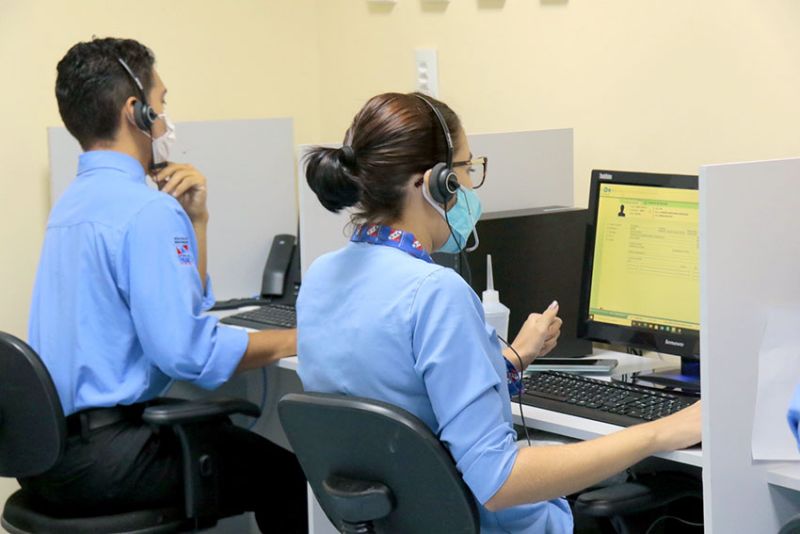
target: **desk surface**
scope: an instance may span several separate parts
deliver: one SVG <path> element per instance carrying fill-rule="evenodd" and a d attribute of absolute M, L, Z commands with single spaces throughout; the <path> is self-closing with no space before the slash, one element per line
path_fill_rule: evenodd
<path fill-rule="evenodd" d="M 796 491 L 800 491 L 800 462 L 793 462 L 789 463 L 778 463 L 773 467 L 767 469 L 766 474 L 766 478 L 768 483 L 773 485 L 791 489 Z"/>
<path fill-rule="evenodd" d="M 530 428 L 583 440 L 591 439 L 612 433 L 621 429 L 622 427 L 548 410 L 523 405 L 523 409 L 526 425 Z M 615 374 L 624 374 L 653 369 L 664 369 L 677 366 L 679 359 L 667 356 L 664 360 L 643 357 L 608 351 L 596 351 L 590 358 L 610 358 L 617 359 L 619 365 L 614 369 Z M 698 467 L 702 467 L 702 447 L 694 447 L 689 449 L 657 454 L 656 457 Z M 291 357 L 280 360 L 276 365 L 280 368 L 297 371 L 298 357 Z M 512 403 L 512 413 L 516 423 L 521 424 L 520 409 L 518 403 Z"/>
<path fill-rule="evenodd" d="M 591 439 L 609 434 L 621 429 L 622 427 L 548 410 L 522 405 L 526 424 L 530 428 L 540 430 L 581 440 Z M 614 374 L 626 374 L 641 371 L 665 369 L 679 366 L 679 358 L 667 355 L 663 359 L 638 356 L 603 350 L 595 350 L 591 358 L 608 358 L 618 360 L 618 365 L 614 370 Z M 702 468 L 702 447 L 693 448 L 657 454 L 656 457 Z M 282 359 L 274 365 L 278 368 L 297 372 L 298 358 L 295 356 Z M 518 403 L 512 403 L 512 413 L 516 423 L 521 424 L 520 409 Z M 234 312 L 214 312 L 218 316 L 224 316 Z M 800 489 L 800 480 L 797 481 L 798 487 Z"/>

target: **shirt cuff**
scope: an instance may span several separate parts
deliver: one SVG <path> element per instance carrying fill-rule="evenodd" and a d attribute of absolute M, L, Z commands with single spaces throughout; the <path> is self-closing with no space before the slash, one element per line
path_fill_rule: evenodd
<path fill-rule="evenodd" d="M 512 397 L 519 394 L 523 391 L 522 374 L 510 361 L 504 358 L 507 371 L 507 380 L 509 393 Z"/>
<path fill-rule="evenodd" d="M 249 341 L 249 333 L 243 329 L 226 326 L 218 323 L 215 328 L 215 345 L 211 355 L 203 370 L 197 378 L 191 381 L 195 384 L 206 389 L 215 389 L 228 381 L 238 367 L 246 351 Z"/>
<path fill-rule="evenodd" d="M 500 489 L 504 485 L 511 473 L 519 451 L 515 439 L 515 434 L 509 429 L 502 429 L 498 428 L 496 432 L 501 432 L 505 434 L 501 441 L 492 446 L 479 445 L 482 449 L 481 455 L 468 466 L 459 465 L 464 481 L 472 491 L 475 498 L 484 506 Z M 487 443 L 494 440 L 494 436 L 488 436 L 483 440 Z"/>

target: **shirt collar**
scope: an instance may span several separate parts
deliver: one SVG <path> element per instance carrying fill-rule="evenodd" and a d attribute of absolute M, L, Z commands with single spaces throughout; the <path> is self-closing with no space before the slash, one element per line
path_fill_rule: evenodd
<path fill-rule="evenodd" d="M 131 156 L 120 152 L 108 150 L 95 150 L 85 152 L 79 156 L 78 175 L 79 176 L 101 169 L 111 169 L 119 171 L 134 181 L 144 183 L 145 179 L 145 173 L 143 168 L 139 161 Z"/>
<path fill-rule="evenodd" d="M 424 249 L 422 245 L 414 236 L 411 232 L 396 229 L 389 226 L 376 224 L 363 224 L 356 227 L 351 238 L 351 242 L 363 242 L 371 244 L 382 245 L 399 249 L 415 257 L 423 260 L 429 263 L 433 263 L 431 256 Z"/>

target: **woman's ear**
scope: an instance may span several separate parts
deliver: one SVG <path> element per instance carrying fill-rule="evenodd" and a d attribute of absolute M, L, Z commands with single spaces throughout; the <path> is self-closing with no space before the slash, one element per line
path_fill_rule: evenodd
<path fill-rule="evenodd" d="M 423 185 L 427 186 L 431 172 L 431 168 L 422 175 L 413 175 L 412 178 L 415 178 L 411 182 L 415 189 L 420 189 Z"/>

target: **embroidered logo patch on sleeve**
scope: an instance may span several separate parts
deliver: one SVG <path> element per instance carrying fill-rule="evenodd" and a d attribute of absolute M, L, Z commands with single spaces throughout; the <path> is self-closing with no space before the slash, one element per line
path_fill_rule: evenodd
<path fill-rule="evenodd" d="M 189 265 L 193 264 L 194 258 L 191 249 L 189 245 L 189 239 L 185 237 L 174 237 L 174 243 L 175 249 L 180 263 L 185 265 Z"/>

